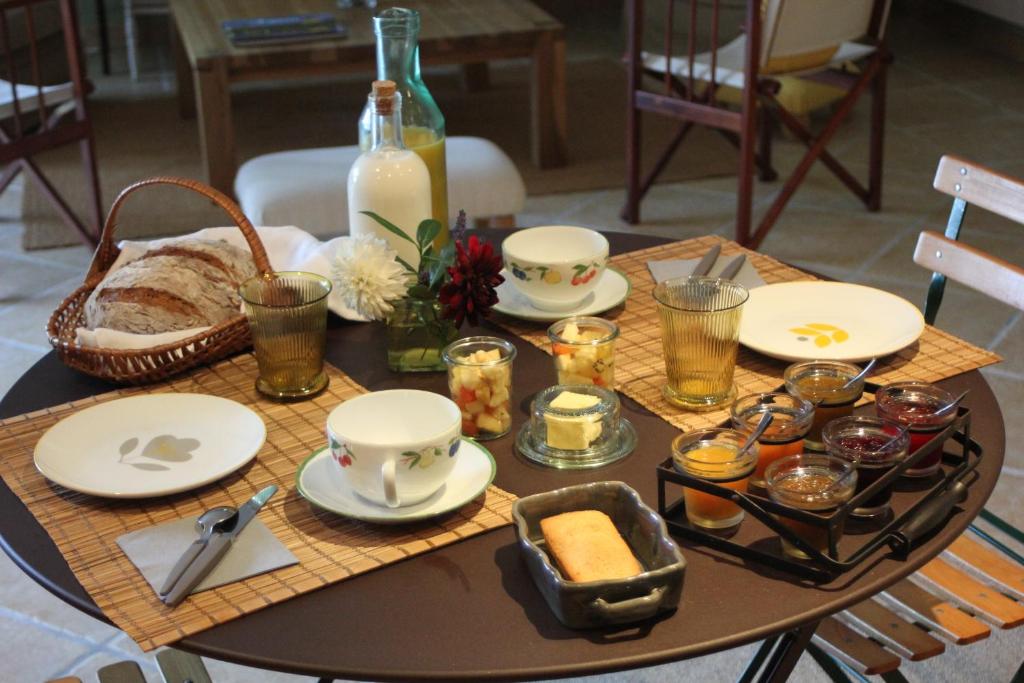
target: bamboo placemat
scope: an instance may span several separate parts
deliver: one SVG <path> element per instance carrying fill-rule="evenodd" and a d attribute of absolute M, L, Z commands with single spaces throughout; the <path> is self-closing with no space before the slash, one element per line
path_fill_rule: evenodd
<path fill-rule="evenodd" d="M 665 377 L 660 327 L 653 291 L 655 284 L 646 264 L 651 260 L 688 259 L 700 257 L 715 244 L 722 244 L 722 256 L 744 253 L 767 284 L 816 278 L 804 272 L 717 236 L 706 236 L 631 252 L 613 257 L 609 262 L 625 273 L 631 284 L 631 291 L 624 305 L 607 313 L 605 317 L 616 322 L 620 330 L 615 352 L 615 375 L 617 389 L 672 424 L 685 431 L 717 426 L 729 418 L 728 409 L 699 413 L 685 411 L 670 404 L 662 397 L 661 390 Z M 914 380 L 932 382 L 997 362 L 999 356 L 928 325 L 918 342 L 880 361 L 870 379 L 879 383 Z M 777 390 L 782 383 L 783 371 L 790 363 L 770 358 L 741 346 L 738 355 L 735 379 L 739 395 Z M 551 352 L 546 327 L 505 316 L 495 316 L 498 323 L 538 347 Z M 556 378 L 552 368 L 552 382 Z"/>
<path fill-rule="evenodd" d="M 124 389 L 0 421 L 0 475 L 50 534 L 76 576 L 105 615 L 147 651 L 292 597 L 510 523 L 515 496 L 492 485 L 483 496 L 452 514 L 416 524 L 387 527 L 363 523 L 318 510 L 295 492 L 294 480 L 298 465 L 313 451 L 325 446 L 324 427 L 327 415 L 338 403 L 367 391 L 336 368 L 328 366 L 330 385 L 321 395 L 300 403 L 274 403 L 261 398 L 252 386 L 257 373 L 255 359 L 247 353 L 176 380 L 141 388 Z M 267 425 L 267 442 L 252 463 L 217 482 L 194 491 L 157 499 L 117 501 L 79 494 L 49 482 L 33 466 L 33 449 L 42 432 L 66 416 L 94 404 L 139 393 L 186 392 L 212 394 L 237 401 L 256 411 Z M 258 516 L 299 560 L 298 564 L 194 595 L 173 610 L 164 605 L 114 541 L 122 534 L 199 513 L 213 505 L 241 505 L 258 490 L 274 482 L 281 488 Z"/>

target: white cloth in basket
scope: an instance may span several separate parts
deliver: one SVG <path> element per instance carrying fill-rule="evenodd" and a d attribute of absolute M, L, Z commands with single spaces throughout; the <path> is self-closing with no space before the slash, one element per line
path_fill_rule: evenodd
<path fill-rule="evenodd" d="M 265 248 L 272 268 L 276 271 L 296 270 L 310 272 L 330 278 L 333 257 L 341 241 L 351 239 L 345 235 L 323 242 L 295 226 L 255 227 Z M 117 349 L 144 349 L 179 341 L 204 331 L 210 328 L 199 328 L 152 335 L 129 333 L 103 328 L 92 330 L 79 327 L 76 331 L 76 341 L 80 346 Z M 112 272 L 149 250 L 172 240 L 179 240 L 182 236 L 148 241 L 123 241 L 119 243 L 120 253 L 108 273 Z M 204 229 L 186 236 L 198 239 L 222 240 L 249 252 L 248 244 L 238 227 L 220 227 Z M 367 320 L 345 305 L 340 293 L 333 289 L 328 299 L 328 309 L 347 320 L 362 321 Z"/>

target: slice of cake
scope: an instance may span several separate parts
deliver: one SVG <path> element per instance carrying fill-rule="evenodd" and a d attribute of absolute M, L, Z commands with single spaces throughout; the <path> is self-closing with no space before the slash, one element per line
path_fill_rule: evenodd
<path fill-rule="evenodd" d="M 539 523 L 550 553 L 564 576 L 569 580 L 581 582 L 625 578 L 639 574 L 644 571 L 625 541 L 618 532 L 609 516 L 597 510 L 583 510 L 565 513 L 542 519 Z"/>

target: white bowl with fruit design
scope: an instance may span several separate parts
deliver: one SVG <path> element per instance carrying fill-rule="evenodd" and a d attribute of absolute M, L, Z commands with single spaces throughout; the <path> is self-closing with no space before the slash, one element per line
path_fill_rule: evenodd
<path fill-rule="evenodd" d="M 507 433 L 511 427 L 510 403 L 512 388 L 512 363 L 516 354 L 516 347 L 506 340 L 494 337 L 477 336 L 457 340 L 444 349 L 443 356 L 448 368 L 448 380 L 452 399 L 461 411 L 462 433 L 466 436 L 484 440 L 499 437 Z"/>
<path fill-rule="evenodd" d="M 597 231 L 587 228 L 571 226 L 543 226 L 516 231 L 502 242 L 503 263 L 512 283 L 538 309 L 549 311 L 570 311 L 580 306 L 596 287 L 606 268 L 609 250 L 608 240 Z"/>

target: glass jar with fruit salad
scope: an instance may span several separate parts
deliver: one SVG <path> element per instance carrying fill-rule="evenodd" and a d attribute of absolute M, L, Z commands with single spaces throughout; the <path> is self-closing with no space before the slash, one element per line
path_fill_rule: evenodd
<path fill-rule="evenodd" d="M 559 321 L 550 326 L 548 330 L 557 377 L 557 385 L 595 385 L 614 390 L 614 349 L 619 330 L 613 322 L 598 317 L 574 316 Z"/>
<path fill-rule="evenodd" d="M 512 387 L 512 364 L 517 351 L 511 342 L 495 337 L 477 336 L 457 340 L 444 349 L 443 358 L 448 368 L 448 380 L 451 396 L 462 412 L 462 435 L 484 440 L 496 438 L 507 434 L 511 427 L 510 403 Z"/>

